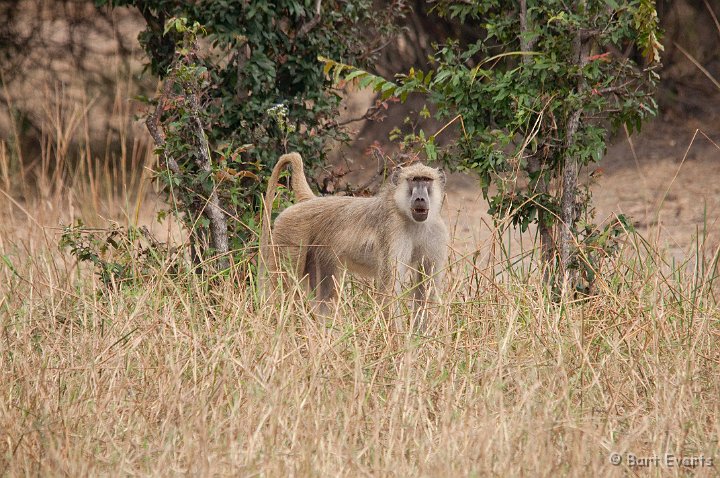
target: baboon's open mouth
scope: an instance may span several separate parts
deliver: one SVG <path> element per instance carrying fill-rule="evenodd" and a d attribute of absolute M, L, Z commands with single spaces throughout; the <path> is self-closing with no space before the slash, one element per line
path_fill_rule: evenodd
<path fill-rule="evenodd" d="M 421 222 L 426 220 L 428 216 L 429 212 L 429 209 L 425 208 L 413 208 L 412 211 L 412 216 L 415 221 Z"/>

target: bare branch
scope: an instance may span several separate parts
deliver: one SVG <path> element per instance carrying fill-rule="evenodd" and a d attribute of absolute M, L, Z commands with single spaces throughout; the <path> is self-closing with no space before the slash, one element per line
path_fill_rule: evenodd
<path fill-rule="evenodd" d="M 380 101 L 378 100 L 374 105 L 370 106 L 364 114 L 359 117 L 353 118 L 348 119 L 343 121 L 336 121 L 335 124 L 336 127 L 340 127 L 348 125 L 348 124 L 364 120 L 377 121 L 381 121 L 385 118 L 380 114 L 387 109 L 387 102 Z"/>
<path fill-rule="evenodd" d="M 306 23 L 302 25 L 297 34 L 295 39 L 300 39 L 309 33 L 314 27 L 318 25 L 321 19 L 320 10 L 321 12 L 321 0 L 316 0 L 315 7 L 315 16 Z"/>
<path fill-rule="evenodd" d="M 374 175 L 364 183 L 358 187 L 354 189 L 353 193 L 365 191 L 369 189 L 371 185 L 379 179 L 386 176 L 387 168 L 387 163 L 384 156 L 380 153 L 377 149 L 373 148 L 372 153 L 376 160 L 377 164 L 377 169 Z"/>
<path fill-rule="evenodd" d="M 163 148 L 162 161 L 174 174 L 180 174 L 180 170 L 176 161 L 172 156 L 168 155 L 164 149 L 165 143 L 165 135 L 164 131 L 159 123 L 166 99 L 171 91 L 173 82 L 171 80 L 167 80 L 164 85 L 163 92 L 158 99 L 158 103 L 153 113 L 148 114 L 146 121 L 146 126 L 157 147 Z"/>

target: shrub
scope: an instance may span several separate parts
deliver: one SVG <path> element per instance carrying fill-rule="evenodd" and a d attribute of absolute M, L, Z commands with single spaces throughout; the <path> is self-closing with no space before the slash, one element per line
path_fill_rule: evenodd
<path fill-rule="evenodd" d="M 161 94 L 148 101 L 154 109 L 148 117 L 148 125 L 164 160 L 157 174 L 171 196 L 171 211 L 180 212 L 185 225 L 193 232 L 194 256 L 199 262 L 207 252 L 222 255 L 228 250 L 238 250 L 253 240 L 260 202 L 258 193 L 263 181 L 279 154 L 291 150 L 300 152 L 310 166 L 323 164 L 327 141 L 347 139 L 336 120 L 340 96 L 330 86 L 317 62 L 317 55 L 327 55 L 361 65 L 369 65 L 378 49 L 393 32 L 393 21 L 403 10 L 402 1 L 389 4 L 386 12 L 378 12 L 370 0 L 347 2 L 282 0 L 278 1 L 98 0 L 101 5 L 136 7 L 146 20 L 147 27 L 139 39 L 148 56 L 150 71 L 166 82 Z M 227 230 L 227 238 L 218 237 Z"/>

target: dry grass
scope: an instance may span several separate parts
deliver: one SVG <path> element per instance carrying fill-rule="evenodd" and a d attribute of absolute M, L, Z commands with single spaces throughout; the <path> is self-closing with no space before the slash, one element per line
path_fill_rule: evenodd
<path fill-rule="evenodd" d="M 720 315 L 716 303 L 717 251 L 705 251 L 700 242 L 689 264 L 669 265 L 637 235 L 628 241 L 620 257 L 600 276 L 596 298 L 550 300 L 536 270 L 511 270 L 508 258 L 488 265 L 456 256 L 446 302 L 423 336 L 390 330 L 379 318 L 372 296 L 349 284 L 333 318 L 314 318 L 302 302 L 260 303 L 239 266 L 235 273 L 211 283 L 195 275 L 173 276 L 162 263 L 116 291 L 105 287 L 95 274 L 58 249 L 57 223 L 78 217 L 95 224 L 111 210 L 132 224 L 144 182 L 113 190 L 112 172 L 90 171 L 91 160 L 68 181 L 67 168 L 35 167 L 37 193 L 9 184 L 21 168 L 16 154 L 5 144 L 0 149 L 0 472 L 7 475 L 146 475 L 377 476 L 617 476 L 629 474 L 718 476 L 720 433 Z M 693 456 L 714 459 L 713 466 L 629 468 L 626 452 L 641 456 Z M 613 450 L 622 454 L 623 464 L 613 467 L 607 458 Z"/>

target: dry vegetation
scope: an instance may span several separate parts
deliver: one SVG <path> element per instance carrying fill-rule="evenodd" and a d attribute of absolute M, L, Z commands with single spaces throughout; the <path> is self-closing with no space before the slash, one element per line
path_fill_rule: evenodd
<path fill-rule="evenodd" d="M 0 156 L 0 473 L 10 475 L 237 475 L 524 476 L 717 475 L 720 464 L 720 374 L 717 249 L 706 248 L 702 235 L 687 263 L 668 262 L 641 236 L 632 236 L 599 276 L 596 297 L 580 299 L 567 295 L 554 302 L 541 284 L 541 275 L 526 261 L 491 251 L 488 243 L 475 255 L 454 254 L 446 302 L 423 336 L 394 331 L 381 321 L 371 293 L 349 283 L 332 319 L 313 318 L 303 302 L 260 303 L 246 276 L 246 264 L 238 264 L 231 275 L 210 280 L 192 274 L 174 275 L 170 263 L 130 263 L 138 277 L 118 288 L 105 286 L 94 272 L 58 248 L 58 224 L 80 218 L 88 224 L 104 225 L 111 218 L 134 225 L 147 200 L 147 180 L 140 177 L 147 150 L 137 144 L 120 157 L 136 172 L 133 182 L 111 169 L 95 170 L 87 152 L 74 159 L 58 142 L 68 132 L 60 127 L 44 148 L 44 160 L 24 168 L 15 150 L 3 142 Z M 713 459 L 713 466 L 629 468 L 626 453 L 642 456 L 692 456 Z M 623 454 L 620 467 L 608 463 L 612 451 Z"/>

